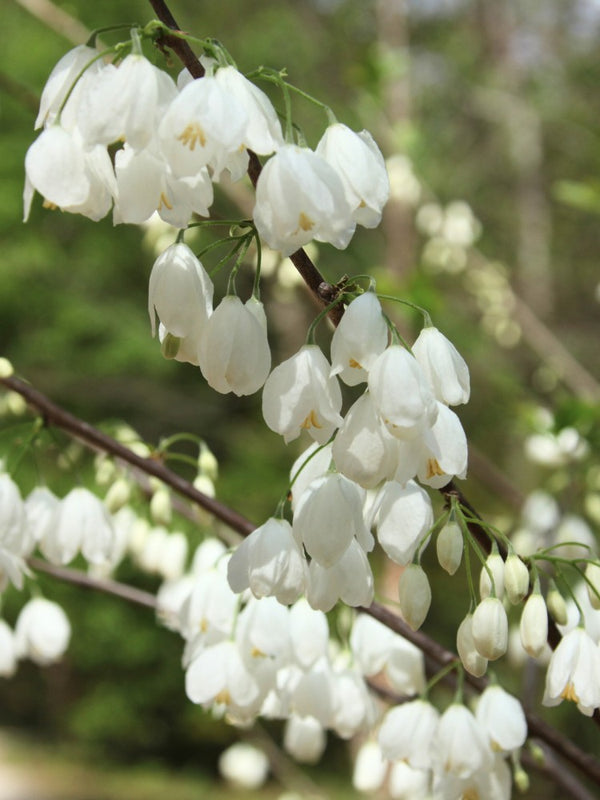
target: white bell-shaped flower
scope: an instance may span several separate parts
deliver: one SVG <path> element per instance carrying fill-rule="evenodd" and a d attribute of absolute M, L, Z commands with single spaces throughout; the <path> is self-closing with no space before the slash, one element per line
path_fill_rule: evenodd
<path fill-rule="evenodd" d="M 217 69 L 215 74 L 216 82 L 233 98 L 243 107 L 247 115 L 247 123 L 243 135 L 242 146 L 260 155 L 269 155 L 283 145 L 284 141 L 278 116 L 266 94 L 232 66 Z"/>
<path fill-rule="evenodd" d="M 325 444 L 333 432 L 343 422 L 340 414 L 342 399 L 339 383 L 335 377 L 330 377 L 330 365 L 320 349 L 315 345 L 304 345 L 296 354 L 276 367 L 266 381 L 263 389 L 262 408 L 265 421 L 269 428 L 283 436 L 286 444 L 298 437 L 303 429 L 308 431 L 311 437 L 320 444 Z"/>
<path fill-rule="evenodd" d="M 448 773 L 454 777 L 462 779 L 467 778 L 480 770 L 491 766 L 493 759 L 493 755 L 487 734 L 471 712 L 464 705 L 457 703 L 452 703 L 441 716 L 432 745 L 432 757 L 435 771 Z"/>
<path fill-rule="evenodd" d="M 284 144 L 265 165 L 257 182 L 254 221 L 260 236 L 272 248 L 287 256 L 312 240 L 330 243 L 341 250 L 347 246 L 354 232 L 355 226 L 342 182 L 335 170 L 322 158 L 309 149 Z"/>
<path fill-rule="evenodd" d="M 430 608 L 432 596 L 429 581 L 425 572 L 419 564 L 409 564 L 402 572 L 398 582 L 398 591 L 400 611 L 403 618 L 413 630 L 418 630 L 424 622 Z"/>
<path fill-rule="evenodd" d="M 383 156 L 370 133 L 366 130 L 356 133 L 345 125 L 338 123 L 328 126 L 317 146 L 316 152 L 330 164 L 341 178 L 349 205 L 352 209 L 353 217 L 356 223 L 368 228 L 376 228 L 381 219 L 382 210 L 389 197 L 389 180 Z"/>
<path fill-rule="evenodd" d="M 53 513 L 53 517 L 40 544 L 40 548 L 48 560 L 55 564 L 68 564 L 80 551 L 86 560 L 93 564 L 101 564 L 110 559 L 113 550 L 115 535 L 113 523 L 104 504 L 86 488 L 74 488 L 62 499 Z"/>
<path fill-rule="evenodd" d="M 527 724 L 521 703 L 513 696 L 508 693 L 500 686 L 494 685 L 486 688 L 480 697 L 476 710 L 476 719 L 488 734 L 492 749 L 496 752 L 500 751 L 509 752 L 521 747 L 527 738 Z"/>
<path fill-rule="evenodd" d="M 227 295 L 215 309 L 207 324 L 199 345 L 199 361 L 201 370 L 209 385 L 217 391 L 224 394 L 232 392 L 238 396 L 253 394 L 262 387 L 269 373 L 271 365 L 271 355 L 267 338 L 267 324 L 263 306 L 257 298 L 251 297 L 244 305 L 237 296 Z"/>
<path fill-rule="evenodd" d="M 331 466 L 332 450 L 331 444 L 322 446 L 317 442 L 313 442 L 295 461 L 290 471 L 290 475 L 292 498 L 292 511 L 296 508 L 299 499 L 313 481 L 327 474 Z"/>
<path fill-rule="evenodd" d="M 332 337 L 331 346 L 332 375 L 338 374 L 345 383 L 352 386 L 367 380 L 369 369 L 377 358 L 387 348 L 388 330 L 379 301 L 374 292 L 368 291 L 354 299 L 347 308 Z"/>
<path fill-rule="evenodd" d="M 488 663 L 488 659 L 483 657 L 477 650 L 473 636 L 472 627 L 473 616 L 469 613 L 462 621 L 458 628 L 456 640 L 458 653 L 465 670 L 476 677 L 480 677 L 484 675 L 487 669 Z"/>
<path fill-rule="evenodd" d="M 360 792 L 372 794 L 381 788 L 384 782 L 388 766 L 386 759 L 384 758 L 379 744 L 375 741 L 368 740 L 361 745 L 355 757 L 354 764 L 352 782 L 355 789 Z"/>
<path fill-rule="evenodd" d="M 447 405 L 456 405 L 468 402 L 470 394 L 470 381 L 468 368 L 464 360 L 450 341 L 435 327 L 430 326 L 423 328 L 412 348 L 415 357 L 419 363 L 433 388 L 434 393 L 437 400 Z"/>
<path fill-rule="evenodd" d="M 391 345 L 375 361 L 369 372 L 368 385 L 378 411 L 389 431 L 398 438 L 412 438 L 425 428 L 433 425 L 437 418 L 438 408 L 430 385 L 416 359 L 401 345 Z"/>
<path fill-rule="evenodd" d="M 7 623 L 2 619 L 0 619 L 0 677 L 9 678 L 15 674 L 17 667 L 17 662 L 18 658 L 17 654 L 15 636 L 13 631 Z"/>
<path fill-rule="evenodd" d="M 411 767 L 419 769 L 429 769 L 431 765 L 432 741 L 436 732 L 440 716 L 438 711 L 428 701 L 418 699 L 389 709 L 385 715 L 378 734 L 378 741 L 385 757 L 393 761 L 400 760 L 407 762 Z"/>
<path fill-rule="evenodd" d="M 186 227 L 193 213 L 207 217 L 213 201 L 213 186 L 206 168 L 201 168 L 196 175 L 184 178 L 175 177 L 154 141 L 152 145 L 137 151 L 127 144 L 115 154 L 115 170 L 117 189 L 114 213 L 114 224 L 124 223 L 139 224 L 149 219 L 156 212 L 165 222 L 181 229 Z"/>
<path fill-rule="evenodd" d="M 261 692 L 258 682 L 245 665 L 236 644 L 232 641 L 225 641 L 205 648 L 193 659 L 186 670 L 185 685 L 186 694 L 191 701 L 207 708 L 215 703 L 223 705 L 233 710 L 252 709 L 258 710 L 260 702 Z"/>
<path fill-rule="evenodd" d="M 238 594 L 249 588 L 255 597 L 274 596 L 281 603 L 286 605 L 295 601 L 305 590 L 307 563 L 301 550 L 293 536 L 291 526 L 286 520 L 272 518 L 251 533 L 236 549 L 228 563 L 228 579 L 231 589 Z"/>
<path fill-rule="evenodd" d="M 565 634 L 552 654 L 547 671 L 543 704 L 547 706 L 554 706 L 560 704 L 564 698 L 576 703 L 581 713 L 591 717 L 595 708 L 600 708 L 600 682 L 597 678 L 600 674 L 600 647 L 583 628 L 578 627 Z"/>
<path fill-rule="evenodd" d="M 284 731 L 283 742 L 285 750 L 299 762 L 309 764 L 316 763 L 320 758 L 325 748 L 326 742 L 326 735 L 322 725 L 313 717 L 307 716 L 303 717 L 293 714 L 287 720 Z"/>
<path fill-rule="evenodd" d="M 59 605 L 51 601 L 39 597 L 31 600 L 22 608 L 15 626 L 15 641 L 16 651 L 19 658 L 28 658 L 42 666 L 53 663 L 61 659 L 67 648 L 70 640 L 71 630 L 67 616 Z"/>
<path fill-rule="evenodd" d="M 293 522 L 293 531 L 297 542 L 303 544 L 309 556 L 314 559 L 322 566 L 327 568 L 332 566 L 338 562 L 354 538 L 372 545 L 363 519 L 362 508 L 363 498 L 360 488 L 354 483 L 338 473 L 333 473 L 314 481 L 304 493 L 297 504 Z"/>
<path fill-rule="evenodd" d="M 25 507 L 19 490 L 17 486 L 8 474 L 0 474 L 0 592 L 5 588 L 9 579 L 18 588 L 22 588 L 23 579 L 22 577 L 25 567 L 23 556 L 28 555 L 29 543 L 29 536 L 27 535 Z"/>
<path fill-rule="evenodd" d="M 368 390 L 355 402 L 346 415 L 333 443 L 332 453 L 337 469 L 349 478 L 365 488 L 376 488 L 383 480 L 392 478 L 398 466 L 398 455 L 397 442 L 380 420 L 371 396 Z"/>
<path fill-rule="evenodd" d="M 340 600 L 352 607 L 363 606 L 368 606 L 372 603 L 374 595 L 374 581 L 372 571 L 366 554 L 356 539 L 352 539 L 348 547 L 339 561 L 329 568 L 323 567 L 315 560 L 311 561 L 309 568 L 309 580 L 306 594 L 308 601 L 312 608 L 327 612 Z"/>
<path fill-rule="evenodd" d="M 475 609 L 472 619 L 472 634 L 476 648 L 480 655 L 489 660 L 496 660 L 506 653 L 508 642 L 508 620 L 502 601 L 496 597 L 486 597 Z"/>
<path fill-rule="evenodd" d="M 318 610 L 311 608 L 306 599 L 300 598 L 290 609 L 289 619 L 291 644 L 295 662 L 303 669 L 310 669 L 318 659 L 327 655 L 329 644 L 329 627 L 325 614 Z"/>
<path fill-rule="evenodd" d="M 457 798 L 479 800 L 511 800 L 512 795 L 512 773 L 505 760 L 501 755 L 495 755 L 491 764 L 487 764 L 479 769 L 464 777 L 457 776 L 451 772 L 438 771 L 433 774 L 432 788 L 434 800 L 457 800 Z"/>
<path fill-rule="evenodd" d="M 77 119 L 84 141 L 91 145 L 101 144 L 106 145 L 121 140 L 127 141 L 132 148 L 141 149 L 148 145 L 155 134 L 157 124 L 170 104 L 177 96 L 176 85 L 167 73 L 153 65 L 142 54 L 130 53 L 116 68 L 109 64 L 92 81 L 88 81 L 85 93 L 80 100 Z"/>
<path fill-rule="evenodd" d="M 434 518 L 431 501 L 426 491 L 413 481 L 409 481 L 404 487 L 393 480 L 384 485 L 380 493 L 380 503 L 377 518 L 377 537 L 380 544 L 390 558 L 398 564 L 407 565 L 413 558 L 417 548 L 433 524 Z"/>
<path fill-rule="evenodd" d="M 431 778 L 430 773 L 423 770 L 415 769 L 404 762 L 400 761 L 393 764 L 390 771 L 388 786 L 390 797 L 394 800 L 428 800 L 431 796 L 430 790 Z"/>
<path fill-rule="evenodd" d="M 189 82 L 171 103 L 164 114 L 158 130 L 163 152 L 175 176 L 193 176 L 203 167 L 210 167 L 217 177 L 225 167 L 230 157 L 242 148 L 244 137 L 248 124 L 248 113 L 240 101 L 213 74 Z"/>
<path fill-rule="evenodd" d="M 341 671 L 336 671 L 333 686 L 333 712 L 330 727 L 342 738 L 349 739 L 361 731 L 370 730 L 378 716 L 373 699 L 368 692 L 364 679 L 356 670 L 348 668 Z"/>
<path fill-rule="evenodd" d="M 212 282 L 201 263 L 185 243 L 177 243 L 172 245 L 160 255 L 153 265 L 149 283 L 148 306 L 153 336 L 156 330 L 156 314 L 158 316 L 167 333 L 182 343 L 190 342 L 194 355 L 187 350 L 191 363 L 197 364 L 197 350 L 212 310 L 213 293 L 214 289 Z"/>
<path fill-rule="evenodd" d="M 86 66 L 90 64 L 85 74 L 96 74 L 104 67 L 100 58 L 92 64 L 89 63 L 99 55 L 99 50 L 83 45 L 79 45 L 66 53 L 57 63 L 52 70 L 42 92 L 39 110 L 35 123 L 35 129 L 54 124 L 59 109 L 77 77 Z M 68 102 L 71 104 L 82 82 L 81 79 L 72 91 Z"/>
<path fill-rule="evenodd" d="M 199 634 L 203 643 L 209 644 L 222 641 L 231 635 L 239 606 L 239 597 L 230 587 L 225 572 L 226 564 L 221 565 L 225 559 L 216 566 L 198 573 L 192 589 L 187 599 L 182 605 L 180 617 L 180 627 L 183 637 L 188 640 L 194 640 Z"/>

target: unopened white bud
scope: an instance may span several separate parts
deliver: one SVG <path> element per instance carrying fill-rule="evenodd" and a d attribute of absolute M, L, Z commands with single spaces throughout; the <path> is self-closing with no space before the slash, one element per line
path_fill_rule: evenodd
<path fill-rule="evenodd" d="M 442 529 L 437 537 L 436 546 L 437 555 L 440 566 L 451 575 L 454 575 L 461 563 L 463 551 L 463 538 L 460 526 L 456 521 L 450 520 Z"/>
<path fill-rule="evenodd" d="M 501 599 L 504 592 L 504 571 L 505 565 L 503 560 L 499 553 L 495 552 L 490 554 L 486 560 L 485 566 L 481 569 L 479 585 L 481 599 L 484 600 L 492 594 L 494 594 L 496 598 Z"/>
<path fill-rule="evenodd" d="M 27 404 L 22 395 L 17 392 L 8 392 L 6 399 L 6 406 L 8 411 L 15 416 L 21 416 L 27 411 Z"/>
<path fill-rule="evenodd" d="M 159 525 L 169 525 L 172 518 L 172 507 L 170 493 L 166 487 L 162 486 L 154 492 L 150 504 L 150 514 L 154 522 Z"/>
<path fill-rule="evenodd" d="M 204 444 L 203 444 L 200 449 L 198 460 L 198 470 L 200 474 L 208 477 L 211 481 L 215 481 L 218 476 L 218 463 L 216 458 L 210 449 Z"/>
<path fill-rule="evenodd" d="M 216 493 L 214 483 L 208 475 L 204 474 L 199 474 L 195 479 L 193 483 L 194 488 L 201 492 L 209 497 L 214 498 Z"/>
<path fill-rule="evenodd" d="M 538 658 L 542 653 L 546 645 L 548 630 L 547 608 L 543 597 L 539 592 L 535 592 L 528 599 L 523 609 L 520 622 L 520 632 L 521 642 L 525 651 L 533 658 Z"/>
<path fill-rule="evenodd" d="M 464 667 L 467 672 L 476 677 L 480 677 L 484 675 L 487 669 L 488 660 L 479 654 L 475 646 L 472 631 L 472 615 L 468 614 L 463 620 L 458 628 L 456 641 L 458 654 Z"/>
<path fill-rule="evenodd" d="M 555 622 L 560 625 L 566 625 L 568 621 L 568 616 L 567 607 L 564 598 L 553 583 L 552 583 L 546 597 L 546 603 L 548 611 Z"/>
<path fill-rule="evenodd" d="M 476 607 L 472 621 L 472 633 L 476 649 L 483 657 L 489 660 L 496 660 L 506 652 L 508 641 L 508 619 L 501 600 L 496 597 L 487 597 Z"/>
<path fill-rule="evenodd" d="M 521 602 L 527 593 L 529 588 L 529 572 L 526 566 L 516 553 L 511 553 L 507 558 L 504 571 L 504 587 L 509 600 L 513 604 L 517 604 Z"/>
<path fill-rule="evenodd" d="M 108 458 L 101 458 L 96 461 L 96 468 L 95 477 L 96 483 L 100 486 L 105 486 L 114 482 L 117 476 L 117 469 L 113 461 Z"/>
<path fill-rule="evenodd" d="M 129 482 L 123 478 L 118 478 L 110 487 L 105 497 L 104 503 L 111 514 L 115 513 L 125 506 L 129 501 L 131 494 L 131 490 Z"/>
<path fill-rule="evenodd" d="M 399 579 L 399 604 L 402 617 L 413 630 L 419 629 L 426 617 L 430 607 L 432 595 L 427 575 L 419 565 L 409 564 L 404 570 Z"/>
<path fill-rule="evenodd" d="M 514 781 L 515 785 L 520 793 L 524 793 L 528 791 L 530 787 L 530 781 L 528 773 L 519 765 L 514 772 Z"/>
<path fill-rule="evenodd" d="M 588 593 L 591 606 L 596 610 L 600 610 L 600 563 L 588 563 L 585 573 L 586 583 Z"/>
<path fill-rule="evenodd" d="M 0 378 L 6 378 L 11 376 L 14 372 L 13 365 L 8 359 L 4 357 L 0 357 Z"/>

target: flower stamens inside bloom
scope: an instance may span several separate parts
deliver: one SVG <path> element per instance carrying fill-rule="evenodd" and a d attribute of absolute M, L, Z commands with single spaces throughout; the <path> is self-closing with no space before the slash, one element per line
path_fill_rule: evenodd
<path fill-rule="evenodd" d="M 58 206 L 55 204 L 47 200 L 44 200 L 42 204 L 43 208 L 50 210 L 57 210 Z"/>
<path fill-rule="evenodd" d="M 573 682 L 569 681 L 566 685 L 564 689 L 561 694 L 562 698 L 575 703 L 579 703 L 579 698 L 575 690 Z"/>
<path fill-rule="evenodd" d="M 307 430 L 313 427 L 319 429 L 323 426 L 319 424 L 317 416 L 314 408 L 306 417 L 302 423 L 300 427 L 303 429 Z"/>
<path fill-rule="evenodd" d="M 206 145 L 206 135 L 202 128 L 197 122 L 188 124 L 177 138 L 183 145 L 188 147 L 192 152 L 195 148 L 198 142 L 202 148 Z"/>
<path fill-rule="evenodd" d="M 315 224 L 314 221 L 309 218 L 304 212 L 301 212 L 299 216 L 299 228 L 305 231 L 311 231 Z"/>
<path fill-rule="evenodd" d="M 361 369 L 362 369 L 362 365 L 357 361 L 353 358 L 349 358 L 349 364 L 350 368 Z"/>
<path fill-rule="evenodd" d="M 159 204 L 157 210 L 158 211 L 162 210 L 164 206 L 169 210 L 173 210 L 173 205 L 169 201 L 166 196 L 164 192 L 161 192 L 159 200 Z"/>
<path fill-rule="evenodd" d="M 441 469 L 438 462 L 436 458 L 432 458 L 427 460 L 427 469 L 426 478 L 429 479 L 435 476 L 440 476 L 445 474 Z"/>
<path fill-rule="evenodd" d="M 229 692 L 227 689 L 223 689 L 216 695 L 215 699 L 215 703 L 227 705 L 231 703 L 231 697 Z"/>

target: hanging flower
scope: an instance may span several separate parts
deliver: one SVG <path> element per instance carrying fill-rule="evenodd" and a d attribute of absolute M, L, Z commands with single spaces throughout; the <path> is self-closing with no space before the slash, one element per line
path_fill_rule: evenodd
<path fill-rule="evenodd" d="M 333 168 L 322 158 L 309 149 L 284 144 L 265 165 L 257 182 L 254 221 L 260 236 L 272 248 L 287 256 L 312 240 L 330 243 L 341 250 L 347 246 L 354 232 L 355 226 L 341 180 Z"/>
<path fill-rule="evenodd" d="M 197 365 L 197 351 L 209 318 L 212 313 L 213 285 L 203 266 L 188 246 L 183 243 L 177 243 L 172 245 L 160 255 L 153 265 L 149 283 L 148 306 L 153 336 L 156 330 L 156 314 L 165 328 L 165 336 L 169 335 L 176 340 L 176 357 L 185 344 L 187 360 Z"/>
<path fill-rule="evenodd" d="M 52 522 L 48 524 L 44 537 L 40 544 L 40 548 L 49 561 L 55 564 L 67 564 L 81 551 L 85 559 L 94 565 L 110 561 L 115 541 L 115 534 L 113 524 L 105 506 L 95 495 L 85 488 L 74 488 L 60 502 L 53 513 Z"/>
<path fill-rule="evenodd" d="M 412 348 L 414 355 L 428 379 L 432 387 L 437 400 L 448 405 L 456 405 L 468 402 L 470 393 L 470 381 L 468 367 L 452 343 L 435 327 L 430 326 L 423 328 Z"/>
<path fill-rule="evenodd" d="M 228 579 L 231 589 L 239 594 L 249 587 L 255 597 L 274 596 L 281 603 L 286 605 L 296 601 L 305 588 L 307 566 L 303 553 L 293 537 L 291 525 L 285 520 L 272 518 L 251 533 L 237 548 L 228 563 Z"/>
<path fill-rule="evenodd" d="M 578 627 L 565 634 L 552 654 L 547 671 L 543 704 L 547 706 L 556 706 L 566 699 L 576 703 L 579 710 L 587 716 L 591 716 L 595 708 L 600 708 L 600 682 L 597 678 L 600 674 L 600 647 L 583 628 Z"/>
<path fill-rule="evenodd" d="M 491 747 L 496 752 L 500 751 L 509 752 L 521 747 L 525 742 L 527 735 L 527 724 L 521 702 L 497 685 L 487 687 L 481 695 L 476 710 L 476 719 L 489 736 Z"/>
<path fill-rule="evenodd" d="M 385 425 L 394 436 L 401 439 L 415 437 L 425 428 L 433 425 L 438 415 L 438 408 L 430 386 L 421 368 L 415 358 L 401 345 L 391 345 L 375 361 L 369 372 L 368 383 L 375 405 Z"/>
<path fill-rule="evenodd" d="M 331 346 L 332 375 L 338 374 L 345 383 L 352 386 L 367 380 L 369 370 L 377 358 L 386 349 L 388 338 L 388 329 L 382 313 L 381 305 L 374 292 L 368 291 L 354 299 L 348 306 L 332 337 Z"/>
<path fill-rule="evenodd" d="M 393 480 L 384 485 L 379 496 L 380 502 L 377 518 L 377 537 L 380 544 L 390 558 L 398 564 L 405 565 L 412 560 L 419 545 L 424 544 L 423 539 L 433 525 L 434 517 L 431 501 L 426 491 L 411 480 L 404 487 Z"/>
<path fill-rule="evenodd" d="M 316 560 L 312 560 L 309 567 L 309 578 L 306 593 L 308 601 L 312 608 L 327 612 L 340 600 L 351 607 L 368 606 L 372 603 L 374 595 L 374 581 L 372 571 L 366 554 L 356 539 L 352 539 L 349 545 L 339 560 L 329 568 L 321 566 Z"/>
<path fill-rule="evenodd" d="M 257 298 L 251 297 L 244 305 L 237 296 L 228 295 L 219 304 L 209 319 L 200 342 L 199 353 L 200 368 L 209 385 L 221 394 L 232 392 L 238 396 L 253 394 L 262 387 L 269 373 L 271 364 L 271 355 L 267 338 L 267 324 L 263 306 Z"/>
<path fill-rule="evenodd" d="M 69 622 L 62 608 L 54 602 L 39 597 L 31 600 L 22 608 L 15 626 L 15 645 L 18 658 L 28 658 L 42 666 L 53 663 L 61 659 L 67 648 L 70 640 L 71 630 Z"/>
<path fill-rule="evenodd" d="M 343 124 L 336 123 L 327 128 L 316 149 L 317 154 L 324 158 L 335 170 L 342 180 L 347 199 L 352 211 L 355 222 L 368 228 L 375 228 L 380 223 L 383 208 L 389 198 L 389 181 L 383 157 L 371 134 L 365 130 L 356 133 Z"/>
<path fill-rule="evenodd" d="M 340 387 L 335 377 L 330 377 L 330 366 L 322 352 L 316 345 L 304 345 L 296 354 L 275 368 L 264 385 L 262 403 L 263 416 L 268 427 L 282 435 L 286 444 L 298 437 L 303 429 L 308 431 L 309 435 L 320 444 L 324 444 L 342 421 L 340 414 L 342 399 Z"/>

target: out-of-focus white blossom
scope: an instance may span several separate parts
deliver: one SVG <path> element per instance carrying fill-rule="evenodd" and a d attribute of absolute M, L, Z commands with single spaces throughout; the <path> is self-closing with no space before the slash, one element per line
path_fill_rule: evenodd
<path fill-rule="evenodd" d="M 40 543 L 40 548 L 48 560 L 55 564 L 66 564 L 73 560 L 80 551 L 87 561 L 93 564 L 101 564 L 110 559 L 115 539 L 114 526 L 105 506 L 95 495 L 85 488 L 75 488 L 68 493 L 56 507 L 46 528 L 44 536 Z"/>
<path fill-rule="evenodd" d="M 478 702 L 475 715 L 478 722 L 488 734 L 491 746 L 494 751 L 510 752 L 522 746 L 525 742 L 527 735 L 527 724 L 521 703 L 500 686 L 493 685 L 487 687 L 481 695 Z"/>
<path fill-rule="evenodd" d="M 15 626 L 15 641 L 16 651 L 19 658 L 28 658 L 42 666 L 48 665 L 61 659 L 68 646 L 71 633 L 70 625 L 65 613 L 59 605 L 51 601 L 39 597 L 31 600 L 22 608 Z"/>
<path fill-rule="evenodd" d="M 543 703 L 546 707 L 560 704 L 565 699 L 574 702 L 583 714 L 591 716 L 595 708 L 600 707 L 600 683 L 597 678 L 600 673 L 600 648 L 583 628 L 578 627 L 565 634 L 552 654 L 547 672 Z"/>
<path fill-rule="evenodd" d="M 221 775 L 232 784 L 243 789 L 258 789 L 265 783 L 269 770 L 269 761 L 263 751 L 248 743 L 239 742 L 232 745 L 220 755 L 218 765 Z"/>

